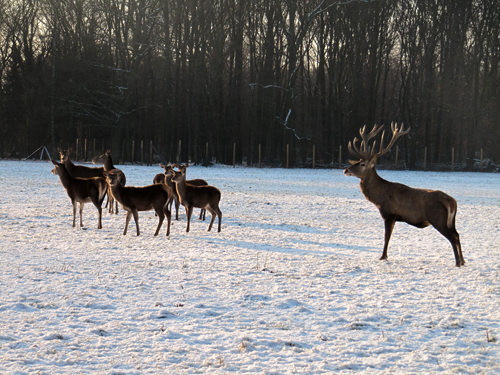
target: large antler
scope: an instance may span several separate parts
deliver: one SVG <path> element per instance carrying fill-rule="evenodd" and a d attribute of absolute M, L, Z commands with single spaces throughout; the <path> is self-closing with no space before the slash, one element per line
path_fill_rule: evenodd
<path fill-rule="evenodd" d="M 351 144 L 349 141 L 348 148 L 349 152 L 355 157 L 362 159 L 369 159 L 372 155 L 373 150 L 375 147 L 376 142 L 375 141 L 370 153 L 370 148 L 367 143 L 378 134 L 383 127 L 375 125 L 370 133 L 367 133 L 366 129 L 366 125 L 360 129 L 360 133 L 362 141 L 359 149 L 356 143 L 359 141 L 356 136 Z"/>
<path fill-rule="evenodd" d="M 383 149 L 383 142 L 385 131 L 382 133 L 379 152 L 375 152 L 376 141 L 374 140 L 372 148 L 368 146 L 368 142 L 378 134 L 382 130 L 383 126 L 379 126 L 375 125 L 370 133 L 367 133 L 366 126 L 360 129 L 360 134 L 362 140 L 359 149 L 357 143 L 359 139 L 354 138 L 353 143 L 349 142 L 348 147 L 350 153 L 355 157 L 362 159 L 369 159 L 373 157 L 378 157 L 385 154 L 390 150 L 400 136 L 408 133 L 410 129 L 403 131 L 403 124 L 399 130 L 397 124 L 391 122 L 392 138 L 387 147 Z"/>
<path fill-rule="evenodd" d="M 391 140 L 386 148 L 383 148 L 383 142 L 385 130 L 382 134 L 380 146 L 380 151 L 376 154 L 374 154 L 378 157 L 387 153 L 393 146 L 398 139 L 402 136 L 406 134 L 410 131 L 410 128 L 406 129 L 408 130 L 403 130 L 404 126 L 402 124 L 400 129 L 397 124 L 398 123 L 391 123 L 392 136 Z"/>

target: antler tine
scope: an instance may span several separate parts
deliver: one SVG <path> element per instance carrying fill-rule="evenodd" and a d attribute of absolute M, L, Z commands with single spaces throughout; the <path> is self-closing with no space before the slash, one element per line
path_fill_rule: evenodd
<path fill-rule="evenodd" d="M 349 141 L 348 146 L 349 153 L 356 158 L 362 159 L 364 157 L 356 145 L 356 142 L 359 140 L 355 137 L 353 142 Z"/>
<path fill-rule="evenodd" d="M 363 140 L 362 144 L 364 144 L 364 148 L 363 151 L 368 155 L 370 154 L 369 149 L 368 142 L 378 134 L 383 128 L 383 126 L 377 126 L 376 123 L 368 135 L 366 132 L 366 126 L 363 127 L 363 131 L 362 132 L 360 131 Z"/>
<path fill-rule="evenodd" d="M 403 123 L 399 129 L 397 123 L 391 123 L 392 137 L 387 147 L 383 148 L 383 139 L 384 133 L 382 136 L 380 151 L 377 153 L 377 157 L 385 154 L 392 148 L 395 143 L 399 138 L 400 137 L 406 134 L 410 131 L 410 127 L 406 130 L 402 130 L 405 129 Z"/>
<path fill-rule="evenodd" d="M 374 152 L 376 141 L 370 151 L 369 141 L 373 138 L 382 130 L 383 126 L 374 125 L 373 129 L 368 133 L 367 133 L 366 129 L 366 125 L 359 129 L 362 140 L 359 149 L 357 146 L 358 139 L 355 137 L 353 143 L 349 142 L 348 148 L 350 153 L 355 157 L 359 157 L 361 159 L 370 159 L 374 154 Z"/>

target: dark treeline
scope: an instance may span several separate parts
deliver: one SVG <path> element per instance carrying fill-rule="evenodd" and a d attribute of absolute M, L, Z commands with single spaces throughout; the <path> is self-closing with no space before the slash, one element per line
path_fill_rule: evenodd
<path fill-rule="evenodd" d="M 289 144 L 291 165 L 303 165 L 310 158 L 314 144 L 318 163 L 338 163 L 339 146 L 345 147 L 363 125 L 402 123 L 413 131 L 399 143 L 400 155 L 410 168 L 417 168 L 426 146 L 428 163 L 448 163 L 451 159 L 451 148 L 456 150 L 455 161 L 471 167 L 481 148 L 488 158 L 500 161 L 500 0 L 389 0 L 381 1 L 225 0 L 0 0 L 0 151 L 2 156 L 28 152 L 44 144 L 52 151 L 58 146 L 73 145 L 76 139 L 103 139 L 116 157 L 121 157 L 123 143 L 151 141 L 167 162 L 176 156 L 179 139 L 183 144 L 180 160 L 203 161 L 208 143 L 211 160 L 231 164 L 233 144 L 237 144 L 237 162 L 257 163 L 259 144 L 266 164 L 281 165 Z"/>

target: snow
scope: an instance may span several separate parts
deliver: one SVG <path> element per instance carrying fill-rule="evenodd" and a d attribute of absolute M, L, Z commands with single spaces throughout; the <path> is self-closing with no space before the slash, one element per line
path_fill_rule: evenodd
<path fill-rule="evenodd" d="M 123 209 L 118 215 L 103 213 L 103 229 L 97 230 L 97 211 L 91 203 L 84 206 L 83 228 L 72 228 L 72 211 L 70 201 L 48 162 L 0 161 L 0 374 L 195 374 L 199 373 L 320 374 L 325 373 L 408 374 L 427 373 L 500 374 L 500 244 L 499 174 L 378 171 L 383 178 L 416 187 L 441 189 L 458 200 L 457 230 L 460 234 L 466 265 L 457 269 L 449 242 L 432 228 L 418 229 L 402 223 L 396 224 L 387 261 L 379 261 L 383 243 L 383 222 L 376 208 L 362 196 L 356 177 L 344 177 L 341 170 L 269 169 L 189 166 L 187 178 L 204 178 L 222 191 L 222 232 L 206 232 L 208 221 L 200 222 L 195 209 L 189 234 L 185 232 L 186 221 L 183 208 L 179 221 L 173 221 L 170 237 L 166 238 L 166 220 L 158 237 L 153 236 L 158 221 L 153 212 L 140 212 L 141 237 L 136 236 L 132 220 L 127 236 L 122 236 L 125 220 Z M 129 185 L 149 185 L 161 167 L 122 165 Z"/>

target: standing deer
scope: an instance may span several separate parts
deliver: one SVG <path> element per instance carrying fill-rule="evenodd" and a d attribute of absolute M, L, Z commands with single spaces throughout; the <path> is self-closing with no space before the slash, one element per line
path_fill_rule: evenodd
<path fill-rule="evenodd" d="M 161 173 L 156 175 L 153 180 L 153 184 L 158 184 L 162 183 L 168 185 L 172 190 L 173 194 L 172 199 L 170 203 L 169 209 L 171 210 L 174 202 L 175 202 L 175 207 L 176 213 L 175 220 L 179 220 L 178 216 L 179 210 L 179 200 L 176 188 L 175 183 L 172 182 L 172 178 L 173 174 L 168 172 L 173 169 L 171 164 L 167 165 L 159 164 L 159 166 L 163 168 L 166 173 Z"/>
<path fill-rule="evenodd" d="M 374 126 L 371 132 L 367 133 L 366 126 L 359 130 L 362 140 L 360 149 L 357 145 L 358 139 L 354 138 L 353 143 L 349 142 L 348 149 L 353 156 L 360 159 L 358 162 L 351 162 L 352 166 L 344 170 L 344 175 L 358 177 L 360 181 L 360 188 L 366 199 L 376 205 L 385 223 L 385 241 L 381 260 L 386 260 L 389 242 L 394 226 L 397 221 L 405 222 L 418 228 L 424 228 L 431 225 L 450 241 L 453 249 L 457 268 L 465 264 L 458 233 L 455 228 L 455 220 L 457 209 L 457 203 L 455 199 L 441 191 L 412 188 L 402 184 L 390 182 L 383 179 L 378 175 L 375 169 L 377 158 L 387 153 L 401 136 L 408 133 L 410 129 L 404 131 L 402 126 L 400 130 L 396 124 L 391 124 L 392 138 L 387 147 L 383 148 L 384 133 L 382 133 L 379 153 L 375 151 L 375 141 L 372 148 L 368 147 L 368 142 L 378 134 L 383 127 Z"/>
<path fill-rule="evenodd" d="M 126 184 L 126 177 L 124 173 L 120 170 L 116 168 L 113 164 L 111 154 L 111 150 L 107 150 L 104 154 L 94 158 L 92 161 L 93 164 L 103 164 L 103 177 L 104 175 L 104 171 L 109 173 L 110 171 L 122 172 L 119 176 L 120 176 L 120 181 L 124 187 Z M 113 214 L 113 206 L 115 205 L 114 214 L 118 214 L 119 210 L 118 209 L 118 202 L 114 198 L 112 194 L 111 190 L 109 187 L 108 196 L 108 201 L 105 206 L 108 207 L 108 212 Z"/>
<path fill-rule="evenodd" d="M 172 180 L 173 174 L 173 168 L 176 167 L 179 169 L 182 168 L 177 164 L 173 164 L 165 165 L 160 163 L 159 166 L 164 169 L 164 174 L 158 174 L 153 178 L 153 183 L 165 183 L 173 189 L 173 200 L 172 205 L 175 201 L 176 216 L 176 220 L 179 220 L 178 216 L 180 203 L 175 184 Z M 186 183 L 191 185 L 202 186 L 208 186 L 207 180 L 199 179 L 195 179 L 191 180 L 187 180 Z M 200 211 L 199 219 L 204 221 L 205 219 L 206 211 L 203 207 Z M 188 168 L 188 163 L 186 163 L 185 167 Z"/>
<path fill-rule="evenodd" d="M 171 218 L 171 212 L 168 205 L 172 197 L 172 189 L 163 183 L 141 187 L 124 187 L 120 181 L 120 176 L 123 172 L 116 170 L 109 173 L 104 172 L 115 199 L 121 204 L 123 209 L 127 211 L 125 228 L 123 234 L 126 235 L 129 223 L 132 216 L 133 216 L 136 224 L 137 236 L 140 235 L 138 215 L 138 211 L 148 211 L 154 209 L 159 219 L 158 225 L 154 236 L 157 236 L 164 220 L 165 216 L 167 217 L 167 231 L 166 235 L 169 236 L 170 232 Z"/>
<path fill-rule="evenodd" d="M 177 192 L 181 203 L 185 208 L 187 219 L 187 225 L 186 232 L 189 232 L 192 213 L 194 207 L 207 209 L 211 214 L 211 221 L 208 227 L 208 231 L 210 231 L 214 222 L 216 214 L 218 217 L 218 232 L 221 232 L 221 227 L 222 213 L 219 207 L 219 203 L 221 198 L 221 193 L 218 188 L 211 186 L 197 186 L 186 183 L 186 166 L 180 166 L 180 171 L 176 171 L 172 170 L 173 174 L 172 180 L 176 185 Z"/>
<path fill-rule="evenodd" d="M 202 179 L 189 179 L 191 180 L 186 180 L 186 183 L 190 185 L 199 186 L 207 186 L 209 185 L 206 180 Z M 205 221 L 206 215 L 206 209 L 202 208 L 200 211 L 199 220 L 201 220 Z M 177 164 L 174 165 L 180 170 L 181 166 Z M 187 161 L 185 165 L 186 170 L 187 169 L 189 165 Z"/>
<path fill-rule="evenodd" d="M 62 184 L 71 200 L 73 208 L 73 227 L 75 227 L 76 215 L 76 209 L 77 203 L 79 203 L 80 225 L 83 228 L 82 215 L 84 203 L 92 202 L 98 210 L 99 214 L 98 225 L 98 229 L 102 229 L 102 203 L 107 191 L 107 183 L 103 177 L 81 178 L 73 178 L 66 169 L 65 165 L 54 160 L 51 160 L 55 167 L 52 171 L 53 174 L 58 175 Z"/>

